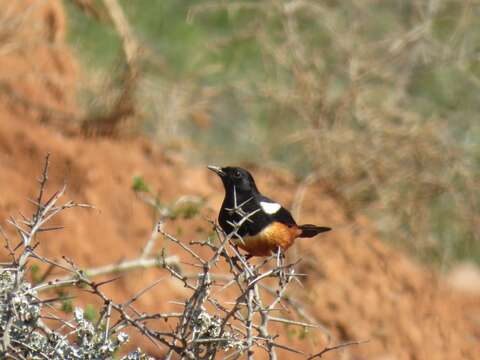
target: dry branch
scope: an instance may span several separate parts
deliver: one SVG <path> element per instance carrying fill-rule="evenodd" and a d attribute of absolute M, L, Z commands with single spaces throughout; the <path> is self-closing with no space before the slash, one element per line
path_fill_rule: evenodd
<path fill-rule="evenodd" d="M 135 95 L 138 85 L 140 73 L 138 61 L 140 48 L 134 36 L 128 21 L 119 3 L 115 0 L 103 0 L 106 9 L 120 38 L 125 59 L 126 66 L 122 78 L 121 92 L 114 104 L 108 113 L 104 115 L 87 119 L 83 121 L 82 128 L 85 134 L 105 136 L 118 135 L 121 126 L 127 118 L 138 115 L 138 105 L 135 99 Z"/>
<path fill-rule="evenodd" d="M 64 255 L 62 264 L 37 254 L 34 239 L 37 232 L 57 230 L 44 225 L 55 216 L 68 208 L 87 206 L 70 202 L 58 204 L 65 191 L 65 186 L 45 200 L 49 159 L 48 155 L 39 182 L 39 194 L 33 202 L 35 210 L 30 218 L 10 219 L 21 241 L 17 249 L 11 249 L 9 240 L 5 236 L 6 245 L 10 250 L 12 261 L 2 265 L 0 276 L 1 339 L 0 350 L 4 358 L 21 359 L 35 357 L 49 359 L 71 358 L 76 359 L 90 358 L 107 359 L 128 340 L 127 329 L 134 329 L 147 338 L 169 359 L 175 356 L 182 359 L 214 359 L 220 357 L 234 359 L 244 356 L 252 360 L 259 351 L 265 351 L 270 359 L 278 359 L 277 350 L 308 357 L 305 353 L 287 344 L 278 342 L 278 333 L 272 332 L 271 324 L 280 323 L 306 328 L 322 328 L 306 319 L 302 312 L 286 294 L 290 281 L 304 275 L 295 273 L 295 263 L 287 264 L 281 250 L 262 260 L 255 262 L 245 256 L 236 246 L 241 240 L 237 230 L 252 217 L 252 213 L 245 213 L 241 204 L 235 204 L 233 210 L 243 216 L 230 234 L 224 234 L 219 227 L 214 227 L 219 239 L 186 244 L 164 230 L 162 221 L 155 225 L 155 229 L 137 258 L 91 269 L 82 269 Z M 181 307 L 181 311 L 145 313 L 137 311 L 133 305 L 138 299 L 168 277 L 179 280 L 190 293 L 185 302 L 177 303 Z M 127 301 L 119 304 L 102 290 L 117 278 L 95 281 L 96 277 L 150 267 L 162 268 L 166 275 L 132 295 Z M 41 297 L 46 290 L 68 286 L 79 287 L 101 300 L 100 316 L 95 323 L 87 320 L 82 308 L 75 308 L 72 320 L 58 314 L 54 303 L 67 300 L 61 296 Z M 197 273 L 186 273 L 182 268 L 187 262 L 180 262 L 178 255 L 166 257 L 164 249 L 155 257 L 150 256 L 159 235 L 185 256 L 191 258 L 190 266 L 201 270 Z M 27 261 L 38 261 L 49 266 L 41 282 L 33 286 L 26 282 Z M 308 358 L 313 360 L 327 352 L 358 343 L 352 342 L 328 347 Z M 169 323 L 168 329 L 161 331 L 151 327 L 158 321 Z M 46 326 L 42 320 L 56 321 L 61 325 L 55 330 Z M 124 359 L 141 359 L 142 353 L 138 351 L 125 355 Z M 230 295 L 226 297 L 213 289 L 219 287 L 228 288 Z M 64 277 L 51 278 L 52 268 L 62 272 Z M 208 255 L 199 255 L 198 245 L 207 250 Z M 303 321 L 291 318 L 296 312 Z"/>

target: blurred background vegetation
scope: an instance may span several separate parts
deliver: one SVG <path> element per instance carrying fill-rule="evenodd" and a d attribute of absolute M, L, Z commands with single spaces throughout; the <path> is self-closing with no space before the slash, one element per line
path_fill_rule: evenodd
<path fill-rule="evenodd" d="M 135 105 L 125 121 L 127 131 L 146 134 L 169 150 L 182 152 L 193 163 L 246 164 L 288 168 L 300 178 L 323 183 L 351 215 L 362 211 L 374 220 L 386 240 L 407 248 L 420 259 L 446 268 L 457 261 L 472 260 L 480 264 L 480 1 L 405 0 L 245 1 L 119 0 L 140 50 L 137 60 L 139 65 L 130 95 Z M 78 86 L 85 120 L 101 121 L 115 106 L 126 86 L 125 68 L 129 66 L 122 51 L 122 41 L 101 1 L 64 0 L 69 16 L 69 40 L 84 66 L 83 82 Z"/>

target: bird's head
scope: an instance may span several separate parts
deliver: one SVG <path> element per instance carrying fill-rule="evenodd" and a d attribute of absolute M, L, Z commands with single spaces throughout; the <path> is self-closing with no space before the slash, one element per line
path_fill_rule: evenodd
<path fill-rule="evenodd" d="M 242 168 L 238 167 L 219 167 L 210 165 L 208 168 L 209 169 L 217 174 L 221 179 L 225 188 L 226 193 L 233 193 L 234 189 L 238 193 L 245 193 L 258 192 L 255 182 L 251 174 L 246 170 Z"/>

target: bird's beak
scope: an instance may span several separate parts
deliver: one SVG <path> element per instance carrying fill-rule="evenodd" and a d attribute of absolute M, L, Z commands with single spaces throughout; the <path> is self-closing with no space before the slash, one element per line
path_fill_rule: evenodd
<path fill-rule="evenodd" d="M 225 173 L 221 168 L 217 166 L 210 165 L 206 167 L 208 168 L 208 169 L 214 172 L 221 177 L 222 177 L 226 174 Z"/>

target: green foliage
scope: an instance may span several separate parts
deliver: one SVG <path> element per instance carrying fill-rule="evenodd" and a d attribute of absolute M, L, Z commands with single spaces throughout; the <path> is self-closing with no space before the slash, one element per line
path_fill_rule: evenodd
<path fill-rule="evenodd" d="M 480 10 L 480 5 L 469 2 L 450 1 L 430 3 L 413 1 L 303 1 L 294 6 L 275 1 L 249 2 L 228 2 L 160 0 L 121 1 L 138 39 L 146 50 L 142 59 L 142 77 L 137 96 L 143 111 L 141 121 L 146 131 L 167 147 L 176 147 L 174 139 L 181 139 L 190 146 L 183 149 L 192 159 L 202 162 L 228 163 L 249 162 L 288 167 L 301 177 L 314 172 L 341 194 L 351 210 L 370 214 L 386 238 L 396 244 L 401 243 L 423 259 L 443 264 L 462 259 L 480 260 L 480 246 L 477 217 L 480 212 L 480 125 L 477 119 L 480 108 L 480 67 L 478 60 L 480 37 L 480 18 L 473 15 Z M 68 5 L 71 22 L 69 38 L 91 70 L 103 69 L 109 77 L 116 77 L 122 61 L 118 37 L 109 24 L 99 24 Z M 194 206 L 176 208 L 160 203 L 174 217 L 192 217 L 198 209 Z M 134 191 L 149 191 L 141 178 L 134 180 Z M 97 100 L 101 91 L 86 87 Z"/>
<path fill-rule="evenodd" d="M 198 214 L 204 203 L 203 199 L 195 197 L 182 197 L 170 203 L 164 203 L 160 200 L 161 194 L 158 194 L 152 197 L 150 187 L 141 176 L 134 176 L 132 183 L 132 190 L 139 193 L 147 193 L 148 196 L 147 201 L 154 209 L 156 213 L 160 213 L 172 220 L 179 218 L 182 219 L 190 219 Z"/>
<path fill-rule="evenodd" d="M 87 304 L 85 307 L 84 312 L 84 316 L 88 321 L 93 322 L 97 320 L 98 316 L 97 310 L 96 310 L 95 306 L 91 304 Z"/>
<path fill-rule="evenodd" d="M 78 54 L 87 65 L 94 68 L 98 67 L 105 70 L 109 70 L 117 64 L 120 58 L 121 50 L 121 43 L 119 38 L 115 31 L 109 25 L 100 22 L 82 12 L 69 1 L 64 1 L 64 5 L 67 11 L 72 32 L 68 31 L 68 39 Z"/>
<path fill-rule="evenodd" d="M 198 214 L 200 210 L 203 205 L 203 202 L 186 201 L 175 204 L 171 209 L 169 218 L 173 219 L 179 218 L 186 219 L 190 219 Z"/>
<path fill-rule="evenodd" d="M 57 292 L 58 297 L 60 298 L 61 304 L 61 311 L 65 312 L 66 313 L 71 313 L 73 312 L 74 304 L 72 299 L 70 298 L 68 293 L 61 290 Z"/>
<path fill-rule="evenodd" d="M 288 325 L 285 325 L 287 337 L 288 337 L 289 341 L 301 340 L 302 341 L 306 339 L 309 335 L 309 329 L 306 327 L 294 327 L 287 324 Z"/>
<path fill-rule="evenodd" d="M 38 283 L 41 279 L 40 269 L 38 265 L 35 264 L 30 267 L 31 280 L 33 284 L 34 284 Z"/>
<path fill-rule="evenodd" d="M 134 176 L 132 180 L 132 190 L 136 192 L 143 192 L 150 193 L 150 189 L 143 178 L 144 177 L 138 176 Z"/>

